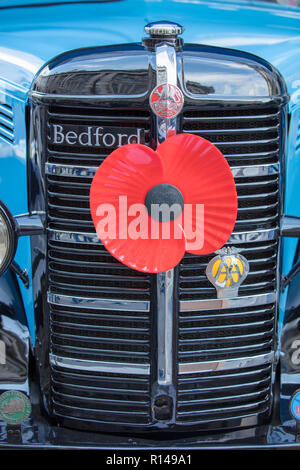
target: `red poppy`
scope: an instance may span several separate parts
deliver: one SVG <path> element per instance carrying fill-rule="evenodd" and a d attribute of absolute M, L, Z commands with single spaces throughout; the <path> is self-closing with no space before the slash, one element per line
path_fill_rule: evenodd
<path fill-rule="evenodd" d="M 229 165 L 219 150 L 212 144 L 203 138 L 190 134 L 179 134 L 166 139 L 155 151 L 143 145 L 137 144 L 125 145 L 112 152 L 99 167 L 92 182 L 90 193 L 90 205 L 92 218 L 98 235 L 109 252 L 122 263 L 136 270 L 155 273 L 169 270 L 178 264 L 186 251 L 197 254 L 208 254 L 216 251 L 224 245 L 232 233 L 237 215 L 237 198 L 235 184 Z M 165 204 L 165 210 L 174 204 L 175 211 L 165 213 L 158 211 L 158 205 Z"/>

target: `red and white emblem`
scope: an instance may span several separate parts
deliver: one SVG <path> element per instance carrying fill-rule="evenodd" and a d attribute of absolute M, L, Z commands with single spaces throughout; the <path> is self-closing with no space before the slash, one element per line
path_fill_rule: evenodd
<path fill-rule="evenodd" d="M 150 96 L 150 105 L 154 113 L 158 116 L 164 118 L 173 118 L 177 116 L 180 112 L 183 106 L 184 98 L 182 93 L 180 89 L 176 86 L 171 84 L 166 83 L 157 86 L 152 92 Z"/>

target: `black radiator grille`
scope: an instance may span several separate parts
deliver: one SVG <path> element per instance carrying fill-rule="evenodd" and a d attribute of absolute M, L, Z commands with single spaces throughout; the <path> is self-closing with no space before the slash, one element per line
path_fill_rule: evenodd
<path fill-rule="evenodd" d="M 234 231 L 237 235 L 237 246 L 250 263 L 250 273 L 238 291 L 241 297 L 274 292 L 276 288 L 276 274 L 278 243 L 276 238 L 260 242 L 248 240 L 242 244 L 238 237 L 241 232 L 277 229 L 279 214 L 279 181 L 280 115 L 278 106 L 253 105 L 249 104 L 235 109 L 231 106 L 216 109 L 186 110 L 183 115 L 183 132 L 192 132 L 215 143 L 227 159 L 234 172 L 238 195 L 238 217 Z M 61 357 L 94 361 L 142 365 L 151 365 L 151 312 L 143 313 L 136 311 L 124 312 L 50 304 L 51 353 Z M 271 353 L 274 349 L 274 333 L 275 303 L 237 309 L 189 311 L 179 312 L 178 344 L 178 364 L 184 366 L 189 363 L 244 358 Z M 97 422 L 125 423 L 137 426 L 151 423 L 150 394 L 150 377 L 132 376 L 64 370 L 54 366 L 52 373 L 53 408 L 56 415 L 86 423 Z M 52 293 L 73 297 L 148 301 L 152 300 L 152 279 L 149 275 L 132 270 L 118 262 L 97 242 L 63 240 L 48 235 L 48 258 L 49 288 Z M 220 427 L 232 424 L 239 426 L 242 417 L 263 414 L 270 409 L 271 366 L 260 366 L 254 369 L 234 368 L 229 371 L 204 372 L 178 376 L 178 393 L 177 420 L 178 424 L 207 423 L 219 423 Z M 46 161 L 50 164 L 86 168 L 86 176 L 48 173 L 46 177 L 48 201 L 47 211 L 49 234 L 59 231 L 91 235 L 95 233 L 89 210 L 89 191 L 93 172 L 112 150 L 56 147 L 48 144 Z M 48 122 L 73 124 L 85 122 L 91 125 L 143 128 L 145 132 L 145 143 L 150 146 L 152 141 L 151 115 L 147 109 L 114 109 L 57 107 L 49 107 Z M 216 291 L 205 275 L 205 269 L 212 256 L 199 256 L 186 254 L 179 266 L 177 290 L 180 301 L 193 300 L 216 299 Z M 256 169 L 262 166 L 270 169 L 262 173 Z"/>
<path fill-rule="evenodd" d="M 119 425 L 131 423 L 140 426 L 148 423 L 150 414 L 149 383 L 147 379 L 132 375 L 109 374 L 92 372 L 72 371 L 63 368 L 53 367 L 51 380 L 52 386 L 53 404 L 54 410 L 56 415 L 64 417 L 70 415 L 76 419 L 82 420 L 82 416 L 85 416 L 86 421 L 90 423 L 97 422 L 104 422 L 115 423 Z"/>
<path fill-rule="evenodd" d="M 83 297 L 93 296 L 119 298 L 141 300 L 150 299 L 150 276 L 133 270 L 120 263 L 111 255 L 107 251 L 100 243 L 94 245 L 81 243 L 65 243 L 54 241 L 49 241 L 48 248 L 48 263 L 49 278 L 53 292 L 62 293 L 69 295 L 79 295 Z"/>
<path fill-rule="evenodd" d="M 188 374 L 181 377 L 178 384 L 178 399 L 177 418 L 178 422 L 200 423 L 210 425 L 225 420 L 233 426 L 236 419 L 239 424 L 241 419 L 252 414 L 259 414 L 267 411 L 270 405 L 271 366 L 262 366 L 254 368 L 247 368 L 231 371 L 222 372 L 218 371 L 204 372 L 201 375 L 197 374 Z"/>
<path fill-rule="evenodd" d="M 81 359 L 109 362 L 144 364 L 145 363 L 149 364 L 150 358 L 150 313 L 124 312 L 116 312 L 86 308 L 77 308 L 54 305 L 50 305 L 50 322 L 52 353 L 64 357 L 74 357 Z"/>
<path fill-rule="evenodd" d="M 226 110 L 213 112 L 201 111 L 186 111 L 183 116 L 183 131 L 201 136 L 215 144 L 223 154 L 232 168 L 275 164 L 279 164 L 280 138 L 280 115 L 278 107 L 258 107 L 254 110 L 249 109 L 232 111 L 229 107 L 228 113 Z M 279 203 L 279 188 L 278 175 L 269 175 L 253 177 L 241 177 L 236 173 L 235 180 L 237 184 L 237 191 L 239 199 L 238 206 L 238 216 L 234 232 L 278 227 Z"/>
<path fill-rule="evenodd" d="M 205 361 L 215 361 L 243 357 L 248 357 L 271 353 L 274 347 L 274 331 L 275 309 L 273 304 L 253 307 L 246 307 L 238 309 L 206 310 L 195 312 L 180 312 L 179 317 L 179 326 L 178 355 L 180 363 L 189 363 Z"/>

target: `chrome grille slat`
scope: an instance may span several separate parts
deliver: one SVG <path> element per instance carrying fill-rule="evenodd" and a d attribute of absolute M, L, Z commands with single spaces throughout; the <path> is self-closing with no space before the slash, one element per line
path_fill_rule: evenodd
<path fill-rule="evenodd" d="M 263 316 L 269 319 L 270 317 L 272 318 L 274 314 L 274 307 L 271 303 L 271 305 L 265 305 L 255 308 L 247 307 L 244 313 L 242 307 L 239 311 L 227 309 L 223 314 L 222 311 L 217 311 L 217 313 L 209 312 L 202 311 L 205 313 L 199 312 L 182 312 L 180 318 L 180 323 L 183 325 L 191 321 L 197 324 L 199 322 L 205 322 L 206 325 L 212 325 L 215 327 L 218 325 L 222 327 L 227 324 L 237 324 L 237 317 L 241 322 L 250 320 L 249 317 L 251 315 L 255 318 Z"/>
<path fill-rule="evenodd" d="M 149 422 L 149 411 L 145 412 L 139 411 L 129 411 L 119 410 L 117 404 L 115 409 L 98 409 L 79 406 L 76 400 L 68 400 L 68 404 L 64 403 L 53 398 L 53 403 L 56 415 L 64 417 L 72 414 L 72 419 L 77 418 L 83 421 L 93 422 L 97 421 L 102 422 L 108 422 L 110 423 L 115 420 L 119 425 L 131 423 L 137 426 L 141 426 L 148 422 Z M 81 418 L 86 415 L 85 419 Z"/>
<path fill-rule="evenodd" d="M 192 388 L 179 391 L 179 396 L 186 398 L 187 394 L 192 396 L 196 394 L 199 396 L 204 396 L 209 393 L 216 394 L 220 395 L 220 390 L 222 395 L 230 397 L 238 392 L 243 393 L 243 389 L 259 388 L 261 386 L 269 384 L 270 380 L 267 376 L 265 379 L 261 379 L 256 381 L 243 384 L 229 385 L 223 385 L 220 389 L 220 386 L 210 387 L 202 389 L 196 389 Z"/>
<path fill-rule="evenodd" d="M 251 340 L 259 340 L 269 336 L 273 333 L 273 327 L 269 328 L 270 324 L 269 322 L 266 327 L 264 332 L 256 332 L 252 333 L 248 331 L 243 331 L 238 334 L 234 335 L 234 330 L 239 328 L 233 326 L 227 336 L 222 327 L 222 336 L 217 335 L 215 330 L 215 334 L 210 337 L 207 333 L 207 335 L 200 337 L 205 333 L 205 329 L 199 333 L 199 338 L 189 339 L 188 334 L 189 333 L 181 332 L 179 342 L 179 346 L 186 346 L 184 347 L 193 346 L 197 346 L 201 347 L 203 345 L 210 347 L 210 343 L 220 342 L 226 347 L 227 343 L 236 344 L 234 343 L 239 343 L 244 340 L 251 342 Z M 87 339 L 92 340 L 92 337 Z M 208 332 L 212 334 L 212 331 Z M 63 335 L 67 337 L 69 335 Z"/>
<path fill-rule="evenodd" d="M 239 324 L 236 324 L 222 325 L 222 329 L 223 333 L 226 333 L 226 329 L 232 329 L 233 331 L 242 327 L 246 329 L 247 335 L 248 335 L 249 328 L 254 327 L 260 327 L 269 325 L 273 325 L 273 323 L 272 319 L 270 320 L 264 320 L 255 322 L 251 322 Z M 188 327 L 181 327 L 181 333 L 182 337 L 186 334 L 192 334 L 196 333 L 200 334 L 199 329 L 200 324 L 196 326 L 190 328 Z M 219 331 L 220 327 L 220 325 L 216 325 L 218 326 L 202 326 L 201 329 L 201 334 L 207 332 Z M 193 319 L 194 323 L 195 319 Z"/>
<path fill-rule="evenodd" d="M 63 397 L 67 399 L 73 399 L 79 402 L 84 403 L 88 405 L 88 403 L 93 401 L 93 403 L 106 406 L 112 405 L 112 407 L 119 405 L 120 407 L 124 406 L 130 410 L 127 411 L 133 411 L 129 408 L 138 408 L 143 409 L 148 408 L 148 404 L 141 401 L 135 401 L 134 399 L 128 400 L 123 400 L 121 399 L 115 400 L 111 398 L 109 399 L 101 398 L 86 396 L 84 397 L 76 395 L 72 395 L 72 392 L 74 393 L 74 389 L 69 394 L 65 387 L 61 387 L 66 391 L 62 392 L 58 392 L 56 389 L 54 392 L 56 396 Z"/>
<path fill-rule="evenodd" d="M 112 324 L 111 326 L 101 325 L 100 321 L 96 324 L 91 324 L 81 323 L 79 324 L 70 322 L 60 321 L 53 321 L 52 319 L 51 324 L 52 326 L 57 329 L 59 328 L 73 330 L 75 331 L 84 329 L 85 333 L 89 332 L 89 330 L 94 333 L 98 331 L 105 333 L 110 332 L 108 333 L 114 332 L 114 328 Z M 130 334 L 134 333 L 141 334 L 149 334 L 150 331 L 149 328 L 140 328 L 136 326 L 129 326 L 133 323 L 131 319 L 128 327 L 122 327 L 119 325 L 120 321 L 118 319 L 118 325 L 116 325 L 118 331 L 122 334 L 126 334 L 126 333 Z"/>
<path fill-rule="evenodd" d="M 189 122 L 198 121 L 204 121 L 205 123 L 208 121 L 214 121 L 212 122 L 219 121 L 217 122 L 224 121 L 245 120 L 249 121 L 253 120 L 255 121 L 263 119 L 264 120 L 269 119 L 267 120 L 278 119 L 279 115 L 279 112 L 273 114 L 251 115 L 247 115 L 231 116 L 227 115 L 221 116 L 216 115 L 212 116 L 191 116 L 193 117 L 186 115 L 189 113 L 186 113 L 185 120 L 185 121 Z"/>
<path fill-rule="evenodd" d="M 84 393 L 88 393 L 93 392 L 99 394 L 110 394 L 113 396 L 117 395 L 121 397 L 125 395 L 128 396 L 134 396 L 136 395 L 140 397 L 144 397 L 146 403 L 148 397 L 147 396 L 147 390 L 143 394 L 140 390 L 132 389 L 134 388 L 126 389 L 119 388 L 99 387 L 94 387 L 86 384 L 82 385 L 67 384 L 63 381 L 56 380 L 55 378 L 52 378 L 52 383 L 57 390 L 61 386 L 63 386 L 65 390 L 70 390 L 70 392 Z"/>
<path fill-rule="evenodd" d="M 248 410 L 255 409 L 262 405 L 267 403 L 269 400 L 268 394 L 266 397 L 253 403 L 249 403 L 238 405 L 224 406 L 220 409 L 210 408 L 205 410 L 201 410 L 181 411 L 182 407 L 179 405 L 178 417 L 179 419 L 184 417 L 190 416 L 194 419 L 197 417 L 194 415 L 209 415 L 211 421 L 211 414 L 217 415 L 221 415 L 220 420 L 226 412 L 230 412 L 231 418 L 235 412 L 243 413 Z"/>
<path fill-rule="evenodd" d="M 55 341 L 52 341 L 52 350 L 55 355 L 60 353 L 62 357 L 79 358 L 83 358 L 85 361 L 88 360 L 103 362 L 119 363 L 120 355 L 122 355 L 122 358 L 125 364 L 133 363 L 136 364 L 149 362 L 149 355 L 135 349 L 138 348 L 130 348 L 129 345 L 122 347 L 118 347 L 118 350 L 114 349 L 113 341 L 110 345 L 111 347 L 106 349 L 103 347 L 92 347 L 88 344 L 81 341 L 71 341 L 55 338 Z M 133 352 L 135 356 L 133 360 L 132 356 Z"/>
<path fill-rule="evenodd" d="M 74 332 L 75 330 L 68 326 L 68 328 L 61 324 L 60 329 L 66 330 L 70 333 L 60 333 L 58 328 L 52 323 L 52 327 L 51 330 L 53 335 L 54 333 L 56 338 L 65 339 L 71 339 L 75 341 L 83 341 L 88 345 L 96 343 L 101 343 L 101 345 L 113 343 L 116 338 L 119 345 L 130 345 L 134 344 L 138 346 L 143 346 L 148 344 L 149 339 L 132 339 L 132 337 L 127 338 L 123 338 L 122 335 L 125 336 L 124 332 L 120 332 L 118 328 L 118 333 L 110 331 L 102 331 L 98 334 L 97 330 L 91 329 L 90 331 L 86 331 L 85 334 L 79 335 L 78 331 Z M 110 334 L 109 338 L 105 337 L 108 332 Z M 141 332 L 135 332 L 137 337 Z M 93 336 L 88 336 L 88 333 L 93 334 Z M 130 334 L 127 335 L 130 336 Z"/>
<path fill-rule="evenodd" d="M 45 171 L 48 176 L 48 180 L 50 184 L 60 185 L 81 187 L 89 189 L 91 181 L 86 181 L 82 182 L 82 179 L 88 178 L 92 179 L 98 167 L 91 165 L 71 165 L 59 163 L 60 164 L 54 164 L 48 161 L 47 160 L 45 167 Z M 245 165 L 232 167 L 231 169 L 234 176 L 241 178 L 246 178 L 260 176 L 264 176 L 266 177 L 279 174 L 278 164 L 274 163 L 261 164 L 259 163 L 252 165 Z M 254 154 L 257 156 L 265 156 L 270 154 L 268 152 L 261 154 Z M 238 158 L 250 156 L 247 154 L 236 155 Z M 227 155 L 227 159 L 234 156 Z"/>
<path fill-rule="evenodd" d="M 228 357 L 233 358 L 237 358 L 246 356 L 250 358 L 259 354 L 266 354 L 273 346 L 273 340 L 259 342 L 254 340 L 252 344 L 249 340 L 246 345 L 233 346 L 231 341 L 226 345 L 219 343 L 215 340 L 215 347 L 205 348 L 194 349 L 189 345 L 189 349 L 180 351 L 178 355 L 181 364 L 194 362 L 196 363 L 201 362 L 223 360 L 227 359 Z M 181 343 L 181 349 L 183 346 Z"/>
<path fill-rule="evenodd" d="M 232 128 L 228 129 L 224 128 L 220 129 L 195 129 L 189 130 L 190 133 L 215 134 L 219 134 L 221 135 L 231 133 L 229 134 L 250 133 L 253 131 L 253 128 L 239 127 L 239 128 L 232 129 Z M 269 132 L 278 131 L 279 127 L 278 123 L 274 126 L 264 127 L 255 127 L 255 132 L 264 132 L 262 133 Z M 278 139 L 277 137 L 276 140 Z"/>
<path fill-rule="evenodd" d="M 200 405 L 205 404 L 217 404 L 219 403 L 225 405 L 232 400 L 243 399 L 250 399 L 261 397 L 261 395 L 266 395 L 269 390 L 269 385 L 264 388 L 256 392 L 242 393 L 240 390 L 240 393 L 236 395 L 225 396 L 217 397 L 213 397 L 194 400 L 181 400 L 180 405 L 182 410 L 185 406 L 187 407 Z"/>

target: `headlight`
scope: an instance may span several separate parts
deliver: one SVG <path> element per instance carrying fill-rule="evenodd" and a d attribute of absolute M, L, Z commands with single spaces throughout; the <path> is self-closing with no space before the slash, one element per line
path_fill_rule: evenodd
<path fill-rule="evenodd" d="M 0 275 L 5 271 L 14 258 L 17 244 L 17 237 L 16 226 L 13 217 L 7 207 L 0 201 Z"/>

